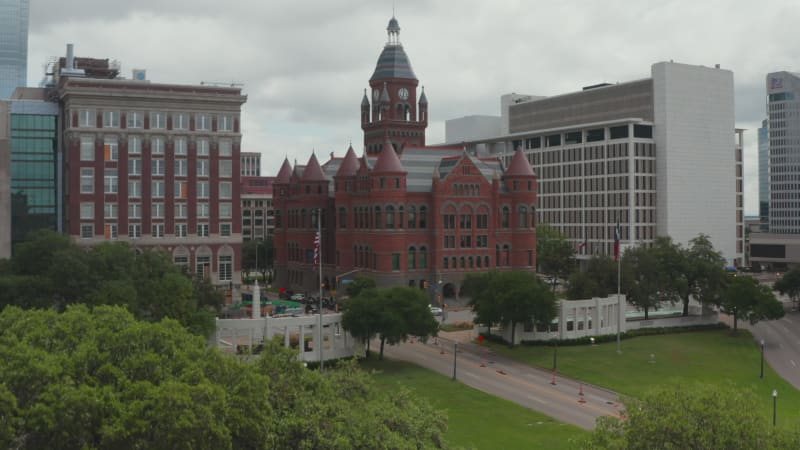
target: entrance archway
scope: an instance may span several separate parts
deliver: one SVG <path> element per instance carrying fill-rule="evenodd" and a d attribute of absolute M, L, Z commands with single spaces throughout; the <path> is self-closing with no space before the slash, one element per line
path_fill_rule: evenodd
<path fill-rule="evenodd" d="M 445 283 L 442 289 L 442 294 L 444 298 L 454 298 L 456 293 L 456 288 L 454 284 L 452 283 Z"/>

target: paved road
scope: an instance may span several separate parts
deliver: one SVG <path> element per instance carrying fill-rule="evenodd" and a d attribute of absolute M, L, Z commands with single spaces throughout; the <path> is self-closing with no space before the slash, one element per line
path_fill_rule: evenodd
<path fill-rule="evenodd" d="M 783 378 L 792 384 L 795 388 L 800 389 L 800 312 L 787 312 L 785 317 L 779 320 L 760 322 L 755 325 L 751 325 L 746 322 L 739 321 L 740 326 L 751 329 L 757 343 L 764 339 L 765 345 L 765 358 L 773 369 Z"/>
<path fill-rule="evenodd" d="M 552 385 L 552 372 L 537 369 L 496 355 L 486 353 L 484 348 L 471 344 L 459 344 L 456 367 L 457 380 L 472 387 L 496 396 L 508 399 L 525 407 L 539 411 L 561 421 L 573 424 L 585 429 L 594 429 L 596 418 L 602 415 L 617 415 L 621 405 L 617 405 L 618 395 L 614 392 L 591 386 L 583 385 L 585 403 L 579 403 L 581 384 L 574 380 L 556 377 L 556 385 Z M 437 347 L 432 340 L 425 344 L 418 342 L 385 347 L 385 355 L 390 358 L 408 361 L 433 370 L 447 376 L 453 376 L 453 343 L 439 338 Z M 444 344 L 445 354 L 441 353 L 441 344 Z"/>

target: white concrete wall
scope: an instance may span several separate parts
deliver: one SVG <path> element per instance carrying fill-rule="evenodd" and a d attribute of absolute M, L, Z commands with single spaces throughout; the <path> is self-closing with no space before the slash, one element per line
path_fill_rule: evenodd
<path fill-rule="evenodd" d="M 654 97 L 654 127 L 657 157 L 657 227 L 660 235 L 669 235 L 677 242 L 685 244 L 700 233 L 709 235 L 715 248 L 722 252 L 728 263 L 741 255 L 736 253 L 736 207 L 734 137 L 735 122 L 734 105 L 733 72 L 721 69 L 666 62 L 652 65 Z"/>
<path fill-rule="evenodd" d="M 255 346 L 266 340 L 270 340 L 276 336 L 282 336 L 285 347 L 290 347 L 290 335 L 298 335 L 299 360 L 313 362 L 320 360 L 319 351 L 319 315 L 305 315 L 296 317 L 264 317 L 260 319 L 217 319 L 217 329 L 212 341 L 212 345 L 224 350 L 235 351 L 238 346 Z M 341 327 L 342 313 L 323 315 L 323 331 L 322 338 L 324 342 L 322 349 L 322 359 L 327 360 L 351 357 L 357 355 L 364 356 L 364 347 L 363 343 L 355 339 Z M 306 338 L 310 338 L 310 350 L 306 352 L 303 344 Z"/>
<path fill-rule="evenodd" d="M 500 135 L 501 129 L 501 117 L 497 116 L 477 115 L 470 115 L 445 121 L 445 142 L 448 144 L 458 144 L 465 141 L 471 141 L 496 137 Z"/>

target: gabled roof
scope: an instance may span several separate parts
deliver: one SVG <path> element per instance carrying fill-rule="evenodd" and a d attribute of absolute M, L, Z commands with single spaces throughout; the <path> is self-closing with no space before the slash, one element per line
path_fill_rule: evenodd
<path fill-rule="evenodd" d="M 536 176 L 530 164 L 521 149 L 518 148 L 515 152 L 512 158 L 508 169 L 505 174 L 505 176 Z"/>
<path fill-rule="evenodd" d="M 406 173 L 406 171 L 397 155 L 391 142 L 387 139 L 385 142 L 383 147 L 373 168 L 373 172 L 378 173 Z"/>
<path fill-rule="evenodd" d="M 285 184 L 289 183 L 292 172 L 292 168 L 287 156 L 284 161 L 276 177 L 274 183 Z"/>
<path fill-rule="evenodd" d="M 359 163 L 358 158 L 353 150 L 352 146 L 350 146 L 335 175 L 341 177 L 350 176 L 354 176 L 357 174 L 359 167 Z"/>
<path fill-rule="evenodd" d="M 305 182 L 312 181 L 327 181 L 324 172 L 323 172 L 314 152 L 310 158 L 302 175 L 301 180 Z"/>

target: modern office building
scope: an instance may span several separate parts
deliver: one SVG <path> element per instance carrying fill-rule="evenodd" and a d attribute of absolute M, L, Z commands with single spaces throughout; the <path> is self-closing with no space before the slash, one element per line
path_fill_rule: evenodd
<path fill-rule="evenodd" d="M 58 103 L 51 97 L 52 90 L 41 88 L 19 88 L 12 94 L 11 105 L 11 235 L 12 247 L 18 243 L 23 241 L 28 233 L 42 228 L 60 232 L 63 207 L 61 195 L 60 180 L 61 157 L 58 151 L 59 137 L 58 121 L 59 113 Z"/>
<path fill-rule="evenodd" d="M 11 174 L 10 172 L 11 160 L 10 102 L 6 101 L 0 100 L 0 259 L 11 258 Z"/>
<path fill-rule="evenodd" d="M 800 74 L 782 71 L 768 74 L 766 79 L 767 97 L 769 149 L 770 200 L 769 209 L 769 229 L 771 233 L 782 234 L 800 234 L 800 117 Z"/>
<path fill-rule="evenodd" d="M 470 141 L 448 131 L 447 136 L 454 143 L 465 141 L 467 150 L 474 155 L 499 156 L 508 164 L 517 149 L 522 149 L 535 169 L 539 182 L 538 219 L 559 229 L 571 240 L 580 258 L 613 254 L 614 230 L 617 224 L 621 226 L 623 244 L 650 243 L 656 236 L 667 235 L 684 244 L 701 233 L 707 234 L 729 264 L 741 264 L 744 247 L 744 222 L 742 206 L 741 132 L 734 129 L 733 72 L 719 68 L 663 62 L 652 65 L 650 78 L 614 84 L 602 84 L 586 87 L 582 91 L 547 97 L 512 94 L 503 97 L 503 123 L 495 138 Z"/>
<path fill-rule="evenodd" d="M 762 224 L 761 231 L 768 231 L 769 215 L 769 186 L 770 182 L 769 173 L 769 139 L 768 120 L 762 120 L 762 125 L 758 130 L 758 136 L 757 140 L 758 150 L 758 172 L 759 212 L 759 216 Z"/>
<path fill-rule="evenodd" d="M 27 85 L 28 28 L 29 18 L 29 0 L 0 0 L 0 99 L 8 99 L 17 87 L 23 87 Z"/>
<path fill-rule="evenodd" d="M 320 245 L 323 286 L 338 287 L 336 281 L 359 272 L 373 277 L 380 286 L 411 286 L 426 290 L 432 300 L 437 296 L 449 297 L 457 295 L 464 275 L 489 269 L 531 271 L 535 269 L 537 184 L 536 176 L 522 152 L 516 153 L 508 166 L 503 166 L 497 157 L 476 157 L 466 153 L 461 146 L 424 146 L 428 101 L 421 91 L 417 100 L 417 80 L 399 40 L 399 25 L 393 17 L 388 26 L 389 39 L 380 56 L 375 71 L 369 81 L 373 101 L 365 94 L 361 103 L 364 152 L 359 158 L 351 146 L 343 157 L 332 157 L 322 165 L 313 153 L 305 165 L 291 164 L 285 160 L 275 180 L 273 189 L 275 210 L 276 284 L 294 289 L 315 290 L 319 284 L 315 252 L 315 237 L 319 226 L 322 230 Z"/>
<path fill-rule="evenodd" d="M 261 172 L 260 168 L 261 164 L 261 153 L 257 152 L 241 152 L 241 177 L 261 177 Z"/>
<path fill-rule="evenodd" d="M 242 222 L 242 237 L 244 241 L 251 240 L 266 240 L 274 237 L 273 183 L 276 177 L 257 177 L 253 176 L 247 177 L 243 176 L 241 180 Z"/>
<path fill-rule="evenodd" d="M 120 78 L 117 65 L 105 60 L 72 57 L 69 47 L 67 58 L 60 61 L 56 79 L 57 95 L 60 102 L 65 163 L 65 231 L 81 244 L 91 245 L 110 240 L 125 240 L 138 248 L 159 247 L 169 252 L 175 262 L 193 273 L 208 275 L 216 284 L 234 287 L 240 284 L 241 247 L 240 150 L 240 111 L 246 99 L 239 88 L 197 85 L 159 84 L 135 77 L 131 80 Z"/>

